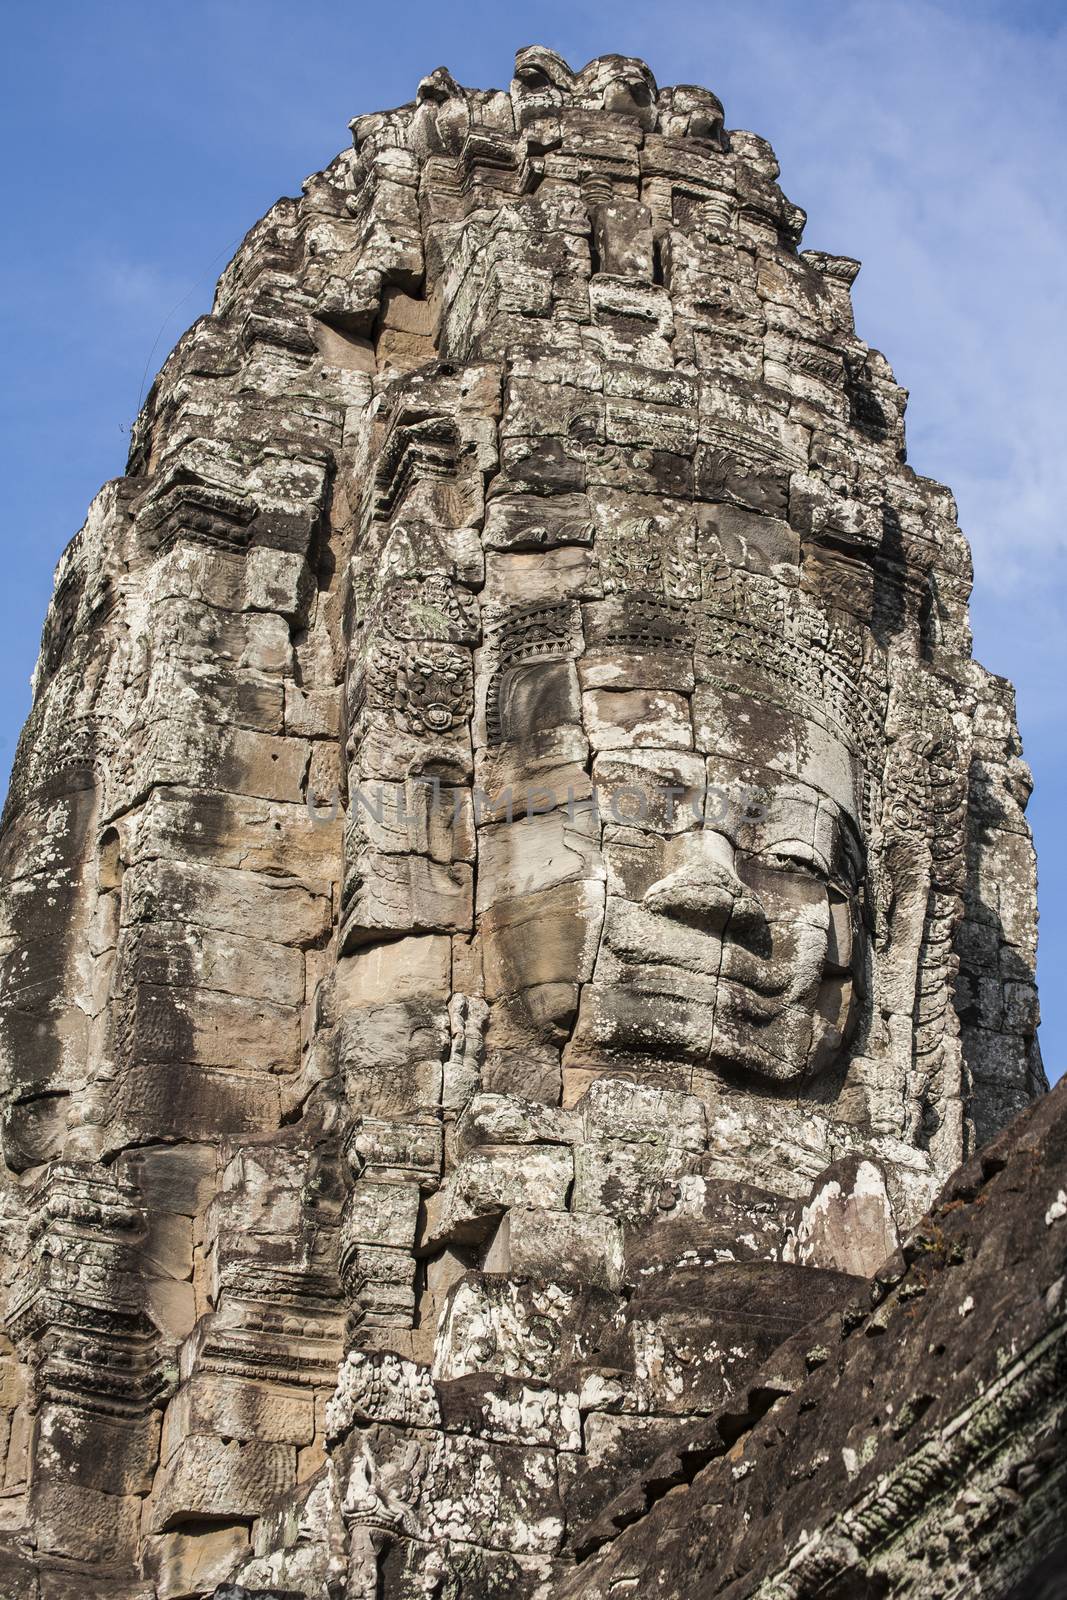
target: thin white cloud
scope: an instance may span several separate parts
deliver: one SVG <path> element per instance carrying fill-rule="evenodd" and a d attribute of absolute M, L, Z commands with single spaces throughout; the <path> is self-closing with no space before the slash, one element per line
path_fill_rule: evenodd
<path fill-rule="evenodd" d="M 128 311 L 156 313 L 161 304 L 173 300 L 176 286 L 174 280 L 160 270 L 154 263 L 114 258 L 97 261 L 90 269 L 90 284 L 100 298 L 108 304 Z"/>

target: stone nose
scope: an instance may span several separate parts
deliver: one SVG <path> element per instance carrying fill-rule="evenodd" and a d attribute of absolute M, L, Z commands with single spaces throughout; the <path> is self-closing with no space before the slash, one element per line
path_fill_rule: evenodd
<path fill-rule="evenodd" d="M 682 866 L 652 884 L 643 897 L 643 906 L 652 911 L 717 931 L 724 928 L 739 898 L 740 887 L 730 871 L 710 863 L 702 866 Z"/>
<path fill-rule="evenodd" d="M 646 891 L 642 902 L 648 910 L 687 922 L 706 930 L 721 933 L 728 922 L 748 922 L 761 916 L 761 909 L 735 873 L 732 845 L 723 836 L 705 831 L 679 836 L 668 843 L 666 864 L 670 869 Z"/>

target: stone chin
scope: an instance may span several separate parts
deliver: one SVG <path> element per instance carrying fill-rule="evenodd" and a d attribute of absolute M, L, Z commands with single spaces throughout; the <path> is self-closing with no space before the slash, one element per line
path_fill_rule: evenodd
<path fill-rule="evenodd" d="M 703 993 L 697 984 L 673 983 L 674 974 L 633 971 L 616 985 L 591 985 L 583 995 L 575 1036 L 565 1056 L 568 1065 L 625 1071 L 628 1060 L 646 1072 L 655 1064 L 669 1077 L 703 1067 L 726 1080 L 748 1079 L 769 1084 L 798 1084 L 812 1080 L 838 1062 L 853 1039 L 858 1008 L 854 982 L 833 977 L 820 984 L 813 1009 L 792 1006 L 765 990 L 773 969 L 765 969 L 763 987 L 722 976 Z"/>
<path fill-rule="evenodd" d="M 847 980 L 830 979 L 820 986 L 816 1011 L 775 1011 L 768 1022 L 767 1009 L 751 990 L 724 980 L 721 987 L 709 1065 L 724 1078 L 739 1074 L 778 1083 L 795 1084 L 815 1078 L 838 1061 L 854 1036 L 857 1009 L 855 984 Z"/>

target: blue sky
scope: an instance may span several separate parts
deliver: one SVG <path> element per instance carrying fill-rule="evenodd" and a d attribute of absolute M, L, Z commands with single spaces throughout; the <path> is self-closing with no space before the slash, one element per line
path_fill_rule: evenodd
<path fill-rule="evenodd" d="M 1038 782 L 1030 812 L 1041 858 L 1043 1046 L 1051 1077 L 1067 1066 L 1067 846 L 1060 820 L 1067 765 L 1060 725 L 1067 667 L 1067 453 L 1062 442 L 1067 351 L 1067 212 L 1062 153 L 1067 144 L 1067 15 L 1061 1 L 779 0 L 523 4 L 237 0 L 131 1 L 15 0 L 6 7 L 0 107 L 8 245 L 0 261 L 0 312 L 8 377 L 1 400 L 0 771 L 4 781 L 22 720 L 54 563 L 100 483 L 123 470 L 128 426 L 163 357 L 188 322 L 209 307 L 213 282 L 250 223 L 344 145 L 351 116 L 410 100 L 420 76 L 442 63 L 467 85 L 506 84 L 518 45 L 546 42 L 576 65 L 609 50 L 644 56 L 661 82 L 703 82 L 724 99 L 728 126 L 758 130 L 776 146 L 786 193 L 809 213 L 805 243 L 865 261 L 855 292 L 859 333 L 886 354 L 911 394 L 909 456 L 916 469 L 952 485 L 976 558 L 974 621 L 979 658 L 1016 682 L 1023 739 Z"/>

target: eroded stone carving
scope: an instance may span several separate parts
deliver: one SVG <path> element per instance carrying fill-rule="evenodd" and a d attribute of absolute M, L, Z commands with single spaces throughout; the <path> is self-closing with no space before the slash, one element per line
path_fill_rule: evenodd
<path fill-rule="evenodd" d="M 399 110 L 355 118 L 352 147 L 255 226 L 221 279 L 213 310 L 178 343 L 137 422 L 127 476 L 104 490 L 62 560 L 4 820 L 3 1081 L 5 1264 L 3 1579 L 19 1596 L 170 1600 L 206 1595 L 541 1597 L 574 1590 L 574 1568 L 776 1395 L 772 1354 L 813 1316 L 839 1312 L 914 1225 L 950 1172 L 1039 1092 L 1033 861 L 1011 691 L 970 657 L 968 555 L 949 493 L 904 465 L 903 390 L 851 322 L 852 260 L 798 249 L 803 223 L 764 140 L 726 128 L 716 96 L 689 85 L 661 91 L 644 63 L 608 55 L 575 72 L 549 49 L 528 48 L 508 92 L 465 90 L 439 68 Z"/>

